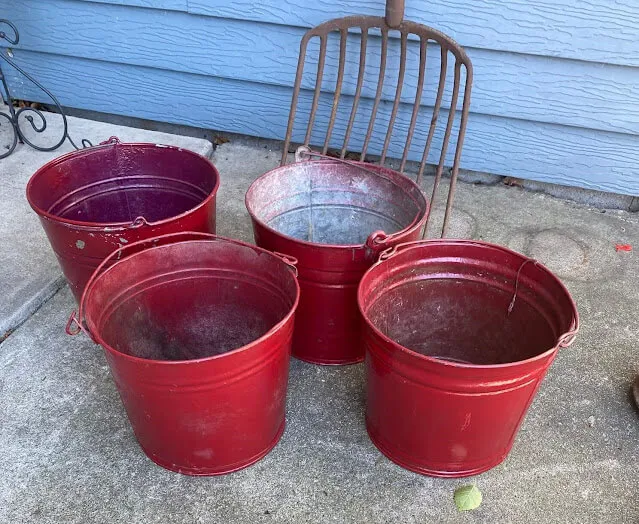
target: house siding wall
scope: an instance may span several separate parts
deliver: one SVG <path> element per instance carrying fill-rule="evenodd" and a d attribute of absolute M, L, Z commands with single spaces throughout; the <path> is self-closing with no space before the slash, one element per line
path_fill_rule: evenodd
<path fill-rule="evenodd" d="M 384 15 L 384 3 L 380 0 L 251 1 L 243 0 L 0 0 L 0 17 L 10 18 L 20 30 L 21 42 L 13 51 L 15 60 L 47 86 L 67 106 L 271 138 L 284 138 L 301 36 L 306 29 L 334 17 L 357 14 Z M 405 18 L 430 25 L 452 36 L 465 47 L 473 62 L 475 75 L 470 116 L 462 160 L 462 168 L 639 196 L 639 3 L 632 0 L 508 0 L 433 0 L 428 2 L 407 0 Z M 408 124 L 416 78 L 411 67 L 407 68 L 407 87 L 396 126 L 399 136 Z M 5 66 L 11 88 L 22 98 L 42 99 L 40 94 Z M 344 92 L 353 93 L 358 57 L 350 53 Z M 324 80 L 326 108 L 330 104 L 335 71 L 329 67 Z M 362 95 L 371 97 L 377 80 L 372 75 Z M 425 139 L 426 125 L 418 126 L 415 143 Z M 378 126 L 373 146 L 383 140 L 383 125 Z M 310 90 L 302 91 L 302 107 L 309 106 Z M 429 60 L 429 78 L 436 77 L 437 64 Z M 391 101 L 395 91 L 389 84 L 383 99 Z M 424 115 L 429 107 L 428 91 L 435 87 L 427 82 Z M 391 152 L 400 153 L 403 137 L 392 146 Z M 313 78 L 305 78 L 304 87 L 311 87 Z M 348 116 L 348 96 L 344 96 L 345 112 Z M 420 157 L 416 146 L 410 156 Z M 443 107 L 451 102 L 448 92 Z M 326 120 L 325 107 L 319 118 Z M 435 150 L 429 161 L 437 161 Z M 357 138 L 350 145 L 357 149 Z"/>

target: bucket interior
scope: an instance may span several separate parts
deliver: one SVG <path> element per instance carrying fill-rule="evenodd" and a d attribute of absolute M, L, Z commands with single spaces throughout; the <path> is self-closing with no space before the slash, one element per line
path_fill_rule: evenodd
<path fill-rule="evenodd" d="M 259 252 L 250 247 L 219 241 L 188 241 L 158 247 L 138 253 L 117 263 L 97 279 L 87 295 L 85 316 L 90 330 L 100 336 L 106 345 L 124 354 L 141 358 L 164 361 L 190 360 L 219 355 L 246 345 L 263 336 L 289 314 L 295 303 L 297 292 L 294 276 L 286 264 L 274 256 Z"/>
<path fill-rule="evenodd" d="M 465 253 L 457 248 L 455 253 L 441 253 L 429 260 L 426 249 L 425 257 L 397 268 L 388 280 L 377 279 L 363 299 L 363 310 L 367 321 L 395 342 L 417 353 L 450 361 L 478 365 L 494 365 L 522 361 L 539 355 L 557 346 L 559 337 L 571 329 L 574 308 L 571 298 L 560 283 L 546 269 L 527 263 L 520 275 L 517 294 L 512 311 L 508 312 L 514 294 L 517 271 L 524 258 L 488 248 L 485 252 L 471 250 Z M 391 266 L 400 262 L 393 257 L 385 262 Z"/>
<path fill-rule="evenodd" d="M 247 205 L 252 215 L 264 224 L 284 235 L 300 240 L 321 244 L 346 245 L 363 245 L 371 233 L 379 230 L 389 234 L 406 229 L 423 218 L 427 210 L 426 200 L 421 192 L 413 182 L 399 173 L 372 164 L 361 164 L 367 171 L 354 166 L 328 161 L 310 161 L 291 164 L 271 171 L 253 183 L 247 195 Z"/>
<path fill-rule="evenodd" d="M 62 219 L 94 223 L 130 223 L 139 217 L 144 217 L 149 223 L 177 216 L 198 206 L 214 191 L 218 180 L 218 175 L 213 165 L 204 158 L 189 151 L 176 148 L 151 144 L 115 144 L 77 152 L 46 165 L 43 169 L 37 172 L 29 186 L 28 195 L 32 205 L 38 209 Z"/>

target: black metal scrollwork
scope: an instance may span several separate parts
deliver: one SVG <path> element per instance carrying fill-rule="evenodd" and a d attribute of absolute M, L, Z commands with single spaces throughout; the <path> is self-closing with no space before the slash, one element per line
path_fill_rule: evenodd
<path fill-rule="evenodd" d="M 75 149 L 80 149 L 68 134 L 68 123 L 66 115 L 56 97 L 47 89 L 19 66 L 11 59 L 9 53 L 0 53 L 0 59 L 7 63 L 36 86 L 50 98 L 55 106 L 57 112 L 61 115 L 63 124 L 62 135 L 53 145 L 47 146 L 38 145 L 28 139 L 21 127 L 29 125 L 36 134 L 44 133 L 47 129 L 47 122 L 45 114 L 37 108 L 31 107 L 23 107 L 17 110 L 13 107 L 13 101 L 5 75 L 0 66 L 0 98 L 7 104 L 9 113 L 0 111 L 0 129 L 4 120 L 8 122 L 10 133 L 9 145 L 5 145 L 6 151 L 0 150 L 0 159 L 8 157 L 15 149 L 19 141 L 39 151 L 52 151 L 60 147 L 67 139 Z M 15 25 L 8 20 L 0 19 L 0 40 L 4 40 L 13 46 L 19 43 L 19 34 Z M 88 147 L 93 144 L 84 138 L 81 142 L 82 147 Z M 3 30 L 3 26 L 10 28 L 11 34 Z"/>

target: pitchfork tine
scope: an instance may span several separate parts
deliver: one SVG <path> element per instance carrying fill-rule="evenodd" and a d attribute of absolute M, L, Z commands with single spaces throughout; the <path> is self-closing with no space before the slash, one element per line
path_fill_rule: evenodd
<path fill-rule="evenodd" d="M 447 50 L 441 46 L 440 74 L 437 94 L 430 126 L 420 166 L 416 180 L 417 184 L 420 184 L 430 150 L 439 115 L 446 80 L 447 64 Z"/>
<path fill-rule="evenodd" d="M 344 74 L 345 62 L 345 56 L 347 40 L 347 30 L 340 30 L 340 49 L 338 73 L 330 118 L 327 131 L 323 150 L 323 154 L 326 154 L 330 145 L 330 141 L 335 121 L 341 93 Z"/>
<path fill-rule="evenodd" d="M 399 105 L 401 100 L 401 96 L 404 79 L 405 71 L 407 49 L 407 33 L 403 32 L 401 34 L 401 46 L 400 65 L 395 97 L 391 115 L 382 152 L 380 162 L 380 164 L 384 164 L 386 157 L 392 134 Z"/>
<path fill-rule="evenodd" d="M 302 39 L 300 45 L 300 52 L 299 56 L 295 83 L 288 122 L 287 126 L 287 130 L 284 142 L 283 151 L 281 161 L 281 165 L 285 164 L 287 159 L 288 149 L 291 140 L 294 124 L 301 83 L 303 75 L 306 54 L 308 41 L 309 39 L 307 34 Z"/>
<path fill-rule="evenodd" d="M 452 95 L 448 117 L 437 169 L 431 197 L 431 206 L 433 205 L 442 175 L 450 137 L 455 115 L 460 84 L 461 62 L 456 61 L 455 66 L 453 93 Z M 427 219 L 424 234 L 425 234 L 429 219 Z M 453 189 L 452 185 L 449 189 L 449 201 L 450 199 L 450 189 Z M 442 226 L 442 238 L 444 235 L 444 229 Z"/>
<path fill-rule="evenodd" d="M 404 173 L 405 166 L 409 152 L 420 108 L 421 101 L 421 97 L 423 89 L 426 66 L 427 50 L 428 39 L 420 39 L 420 58 L 419 73 L 414 104 L 410 123 L 403 154 L 400 167 L 400 172 Z"/>
<path fill-rule="evenodd" d="M 325 35 L 320 36 L 320 52 L 317 69 L 316 78 L 316 83 L 308 125 L 304 143 L 305 145 L 309 145 L 311 140 L 314 123 L 320 97 L 326 53 L 327 41 L 327 36 Z"/>
<path fill-rule="evenodd" d="M 366 55 L 368 32 L 368 27 L 362 25 L 361 30 L 360 57 L 357 85 L 354 97 L 352 109 L 345 135 L 344 142 L 340 157 L 343 159 L 346 153 L 352 129 L 356 116 L 362 88 L 365 73 L 366 61 Z"/>
<path fill-rule="evenodd" d="M 466 78 L 460 125 L 452 169 L 451 174 L 451 178 L 445 214 L 442 229 L 442 239 L 446 236 L 448 228 L 449 220 L 456 189 L 456 185 L 462 149 L 465 136 L 469 110 L 473 71 L 471 63 L 465 64 L 466 70 Z"/>
<path fill-rule="evenodd" d="M 382 93 L 385 75 L 388 40 L 388 31 L 385 27 L 381 29 L 382 37 L 380 67 L 377 90 L 365 139 L 362 149 L 360 161 L 364 161 L 366 153 L 374 127 L 377 113 Z"/>

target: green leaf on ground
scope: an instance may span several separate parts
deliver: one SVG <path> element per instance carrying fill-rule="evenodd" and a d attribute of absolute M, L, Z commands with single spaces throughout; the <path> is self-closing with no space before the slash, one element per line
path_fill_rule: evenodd
<path fill-rule="evenodd" d="M 454 493 L 454 501 L 459 511 L 467 511 L 476 509 L 482 502 L 482 495 L 478 488 L 474 485 L 468 485 L 457 488 Z"/>

